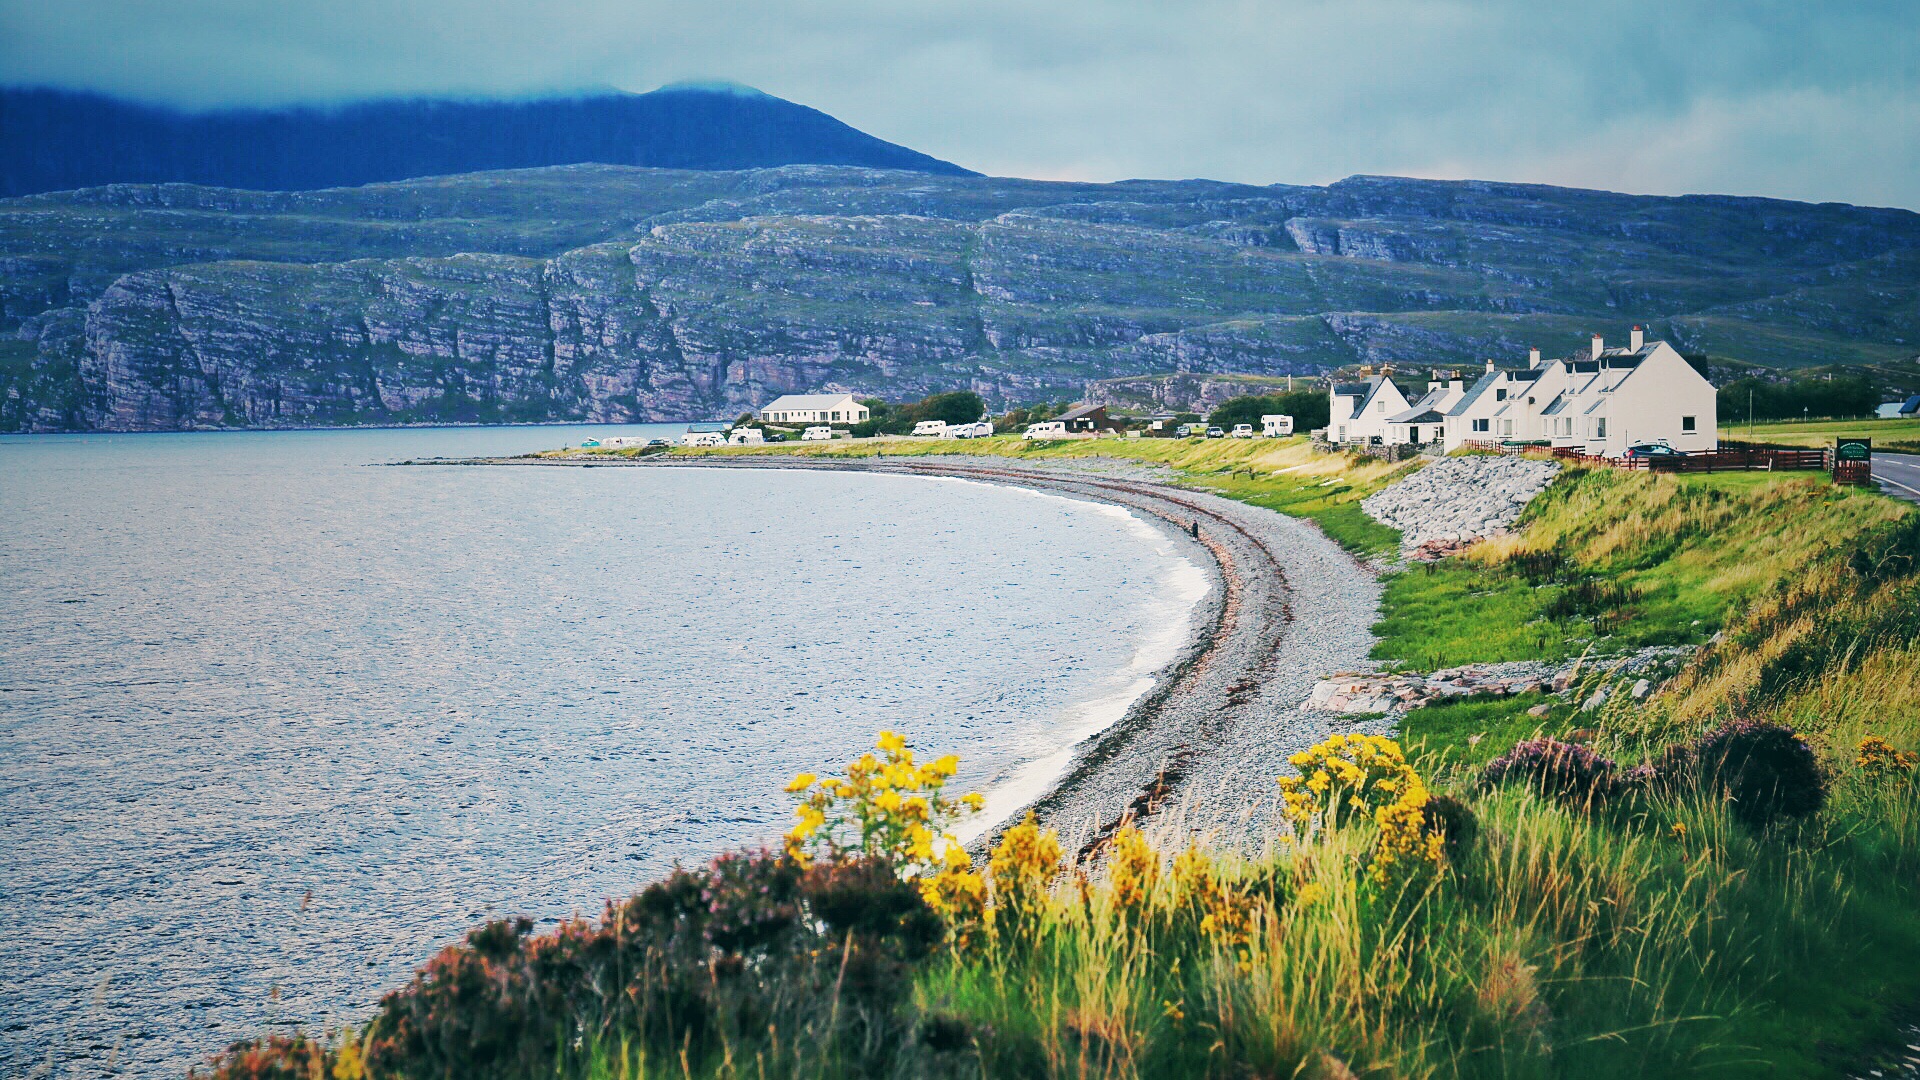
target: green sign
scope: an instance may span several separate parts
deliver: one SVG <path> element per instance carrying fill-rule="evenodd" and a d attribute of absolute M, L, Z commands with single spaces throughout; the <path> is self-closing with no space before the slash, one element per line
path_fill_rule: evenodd
<path fill-rule="evenodd" d="M 1836 462 L 1847 462 L 1868 461 L 1871 457 L 1871 440 L 1866 438 L 1840 438 L 1836 440 L 1835 457 Z"/>

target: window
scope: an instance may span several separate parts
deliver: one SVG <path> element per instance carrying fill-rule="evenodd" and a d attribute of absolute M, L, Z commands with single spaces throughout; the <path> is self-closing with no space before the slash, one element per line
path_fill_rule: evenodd
<path fill-rule="evenodd" d="M 1681 428 L 1683 432 L 1691 433 L 1697 431 L 1696 416 L 1683 416 L 1681 419 Z"/>
<path fill-rule="evenodd" d="M 1594 436 L 1601 439 L 1607 438 L 1607 425 L 1605 417 L 1595 419 Z"/>
<path fill-rule="evenodd" d="M 1495 401 L 1505 401 L 1508 397 L 1508 391 L 1504 387 L 1496 390 Z"/>
<path fill-rule="evenodd" d="M 840 421 L 841 417 L 841 413 L 838 411 L 834 411 L 832 414 L 832 420 L 836 422 Z"/>
<path fill-rule="evenodd" d="M 1475 418 L 1473 422 L 1472 430 L 1477 433 L 1485 433 L 1490 431 L 1490 419 L 1484 418 Z"/>
<path fill-rule="evenodd" d="M 1511 437 L 1513 433 L 1513 422 L 1510 418 L 1502 421 L 1502 436 Z"/>

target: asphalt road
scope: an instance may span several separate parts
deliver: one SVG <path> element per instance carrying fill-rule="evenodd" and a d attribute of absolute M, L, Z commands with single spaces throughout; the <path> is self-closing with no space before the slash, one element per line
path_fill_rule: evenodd
<path fill-rule="evenodd" d="M 1875 452 L 1872 461 L 1872 474 L 1881 482 L 1884 493 L 1913 502 L 1920 503 L 1920 455 Z"/>

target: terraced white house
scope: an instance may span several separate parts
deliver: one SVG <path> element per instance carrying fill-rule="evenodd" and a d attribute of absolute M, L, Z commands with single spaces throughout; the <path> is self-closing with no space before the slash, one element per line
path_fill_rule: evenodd
<path fill-rule="evenodd" d="M 1533 349 L 1526 369 L 1499 369 L 1492 367 L 1444 414 L 1444 449 L 1451 450 L 1471 441 L 1538 441 L 1595 455 L 1620 456 L 1631 444 L 1661 442 L 1683 451 L 1713 450 L 1718 446 L 1716 390 L 1668 342 L 1645 340 L 1643 328 L 1635 326 L 1626 348 L 1606 348 L 1601 335 L 1594 335 L 1588 352 L 1544 362 Z"/>

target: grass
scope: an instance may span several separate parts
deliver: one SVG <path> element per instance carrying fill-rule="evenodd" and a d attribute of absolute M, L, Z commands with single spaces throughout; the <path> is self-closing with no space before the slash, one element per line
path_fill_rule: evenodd
<path fill-rule="evenodd" d="M 1822 419 L 1807 422 L 1795 421 L 1762 421 L 1751 425 L 1731 421 L 1721 427 L 1721 438 L 1731 441 L 1747 441 L 1771 445 L 1824 448 L 1832 447 L 1837 437 L 1867 437 L 1873 440 L 1875 448 L 1920 454 L 1920 419 L 1884 419 L 1832 420 Z"/>

